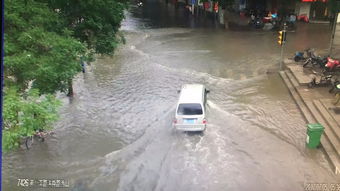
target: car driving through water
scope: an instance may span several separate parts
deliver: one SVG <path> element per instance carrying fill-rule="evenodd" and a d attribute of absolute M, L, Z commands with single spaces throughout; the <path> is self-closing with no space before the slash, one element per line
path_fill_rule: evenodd
<path fill-rule="evenodd" d="M 180 93 L 179 100 L 177 104 L 175 117 L 174 122 L 174 126 L 177 130 L 186 131 L 204 131 L 206 127 L 207 122 L 206 117 L 205 107 L 206 103 L 206 96 L 209 91 L 205 87 L 204 85 L 200 84 L 186 84 L 181 87 Z"/>

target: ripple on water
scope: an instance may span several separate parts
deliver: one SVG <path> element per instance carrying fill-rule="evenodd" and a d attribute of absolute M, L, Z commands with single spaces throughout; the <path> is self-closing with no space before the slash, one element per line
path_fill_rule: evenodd
<path fill-rule="evenodd" d="M 74 182 L 78 188 L 88 187 L 96 190 L 186 190 L 274 190 L 278 187 L 282 190 L 295 190 L 302 187 L 301 183 L 306 179 L 313 181 L 320 180 L 318 175 L 325 175 L 323 180 L 333 180 L 326 170 L 319 168 L 319 161 L 305 157 L 304 148 L 305 129 L 301 115 L 291 99 L 279 94 L 287 94 L 275 77 L 264 76 L 264 71 L 275 64 L 277 56 L 270 51 L 266 57 L 259 53 L 255 55 L 245 47 L 245 41 L 241 39 L 238 33 L 220 33 L 216 30 L 216 35 L 211 35 L 211 31 L 199 31 L 181 28 L 149 29 L 141 31 L 138 27 L 140 21 L 131 19 L 131 15 L 126 17 L 128 24 L 123 25 L 128 43 L 117 51 L 114 57 L 102 57 L 90 66 L 85 74 L 78 75 L 74 81 L 75 97 L 71 100 L 62 96 L 64 105 L 61 111 L 61 117 L 56 126 L 55 135 L 42 144 L 37 144 L 30 152 L 22 150 L 4 156 L 4 167 L 7 178 L 3 182 L 9 186 L 12 179 L 35 174 L 38 178 L 50 175 L 68 178 Z M 174 132 L 171 125 L 178 96 L 177 91 L 183 83 L 203 83 L 211 90 L 207 104 L 208 126 L 207 131 L 202 134 L 194 134 Z M 235 50 L 222 49 L 227 41 L 231 43 L 240 41 L 239 47 L 231 47 Z M 262 33 L 257 40 L 262 41 Z M 249 55 L 240 55 L 248 51 Z M 247 36 L 247 41 L 254 37 Z"/>

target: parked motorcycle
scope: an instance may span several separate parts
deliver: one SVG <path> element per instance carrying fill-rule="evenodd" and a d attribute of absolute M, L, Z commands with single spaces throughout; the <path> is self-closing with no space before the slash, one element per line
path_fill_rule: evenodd
<path fill-rule="evenodd" d="M 321 76 L 317 76 L 313 77 L 311 81 L 308 85 L 309 88 L 312 88 L 318 86 L 323 86 L 323 87 L 332 85 L 333 83 L 333 78 L 332 80 L 333 76 L 332 75 L 328 75 L 322 74 Z"/>
<path fill-rule="evenodd" d="M 328 91 L 331 93 L 335 92 L 333 93 L 335 93 L 335 97 L 333 103 L 335 105 L 337 105 L 339 103 L 340 99 L 340 82 L 338 81 L 336 81 L 333 85 L 331 89 Z"/>
<path fill-rule="evenodd" d="M 303 52 L 301 52 L 297 51 L 294 56 L 293 58 L 295 62 L 304 61 L 311 57 L 312 52 L 314 52 L 314 50 L 310 48 L 305 49 Z"/>
<path fill-rule="evenodd" d="M 321 68 L 325 68 L 325 66 L 327 62 L 327 57 L 316 56 L 313 50 L 311 53 L 310 51 L 310 57 L 304 62 L 303 67 L 307 67 L 309 65 L 315 66 L 319 66 Z"/>
<path fill-rule="evenodd" d="M 264 24 L 262 20 L 258 15 L 254 20 L 252 24 L 254 28 L 258 29 L 263 28 Z"/>
<path fill-rule="evenodd" d="M 298 16 L 297 15 L 297 20 L 306 22 L 307 24 L 309 22 L 309 18 L 308 18 L 307 14 L 302 14 Z"/>
<path fill-rule="evenodd" d="M 329 57 L 327 57 L 327 64 L 326 62 L 325 67 L 326 71 L 331 71 L 340 70 L 340 61 L 335 59 L 333 59 Z"/>
<path fill-rule="evenodd" d="M 339 93 L 340 91 L 340 81 L 339 80 L 335 80 L 332 84 L 331 89 L 330 87 L 329 93 Z"/>

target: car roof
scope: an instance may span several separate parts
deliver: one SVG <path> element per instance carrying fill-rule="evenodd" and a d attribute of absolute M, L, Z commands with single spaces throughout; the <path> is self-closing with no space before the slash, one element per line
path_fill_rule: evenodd
<path fill-rule="evenodd" d="M 204 85 L 200 84 L 185 84 L 184 86 L 183 84 L 181 91 L 179 101 L 179 103 L 202 103 L 203 99 L 203 95 Z"/>

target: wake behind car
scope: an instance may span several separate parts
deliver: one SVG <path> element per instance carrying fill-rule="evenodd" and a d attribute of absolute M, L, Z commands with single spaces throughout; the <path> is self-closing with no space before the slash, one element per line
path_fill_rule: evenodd
<path fill-rule="evenodd" d="M 177 130 L 186 131 L 204 131 L 207 123 L 206 118 L 205 111 L 206 99 L 206 95 L 209 91 L 205 87 L 204 85 L 200 84 L 184 84 L 181 89 L 178 103 L 176 108 L 176 112 L 174 122 L 174 126 Z"/>

